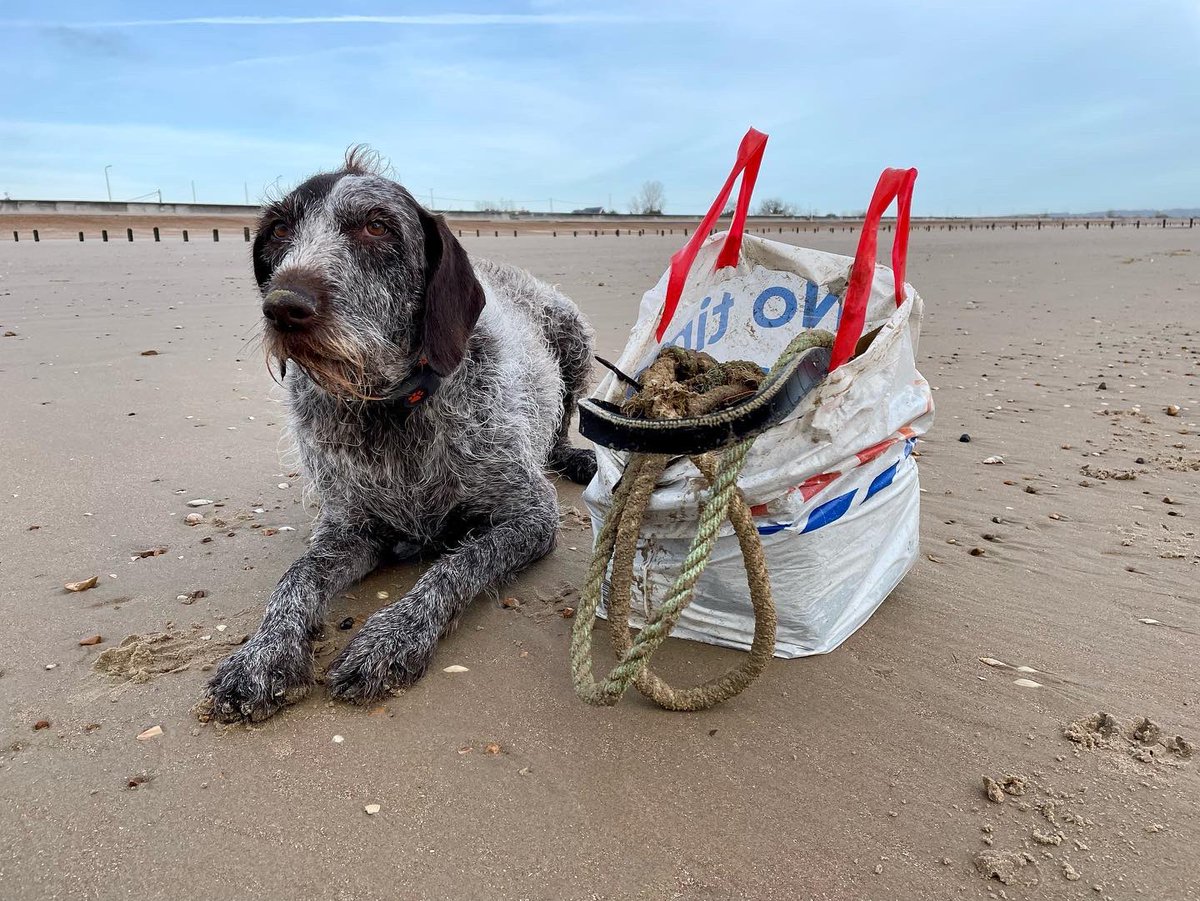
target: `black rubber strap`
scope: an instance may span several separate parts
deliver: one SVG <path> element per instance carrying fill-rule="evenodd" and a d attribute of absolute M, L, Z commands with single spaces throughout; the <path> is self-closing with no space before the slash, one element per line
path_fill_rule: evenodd
<path fill-rule="evenodd" d="M 654 421 L 624 416 L 616 404 L 594 399 L 581 400 L 579 411 L 579 431 L 587 439 L 614 450 L 669 455 L 692 455 L 724 447 L 754 436 L 779 423 L 792 413 L 803 398 L 822 382 L 829 371 L 830 348 L 814 347 L 800 355 L 774 379 L 763 385 L 755 395 L 740 403 L 706 416 L 663 421 Z"/>

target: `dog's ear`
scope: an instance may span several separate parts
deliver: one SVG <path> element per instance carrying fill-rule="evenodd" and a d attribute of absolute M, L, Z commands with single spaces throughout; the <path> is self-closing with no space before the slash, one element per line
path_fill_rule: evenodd
<path fill-rule="evenodd" d="M 255 278 L 260 289 L 265 289 L 272 276 L 274 267 L 265 254 L 265 246 L 269 238 L 270 223 L 260 222 L 257 231 L 252 247 L 252 259 Z"/>
<path fill-rule="evenodd" d="M 421 210 L 419 215 L 424 233 L 425 247 L 425 294 L 423 336 L 423 352 L 429 364 L 439 375 L 447 376 L 460 364 L 466 352 L 468 340 L 485 304 L 484 289 L 475 276 L 466 251 L 451 232 L 444 219 Z"/>

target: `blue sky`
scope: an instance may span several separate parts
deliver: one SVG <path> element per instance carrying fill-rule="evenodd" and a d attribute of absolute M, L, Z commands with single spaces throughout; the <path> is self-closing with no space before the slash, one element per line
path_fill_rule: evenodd
<path fill-rule="evenodd" d="M 367 141 L 389 159 L 402 182 L 438 207 L 473 208 L 477 201 L 506 199 L 534 209 L 626 204 L 645 179 L 663 181 L 669 212 L 700 212 L 720 185 L 742 133 L 750 124 L 771 135 L 756 196 L 779 196 L 803 209 L 840 212 L 863 208 L 881 167 L 916 165 L 921 171 L 914 211 L 929 215 L 1200 206 L 1200 2 L 1179 0 L 1136 2 L 917 0 L 896 3 L 763 0 L 668 2 L 530 0 L 387 3 L 126 3 L 5 0 L 1 5 L 0 196 L 104 199 L 108 163 L 114 199 L 128 199 L 160 188 L 166 200 L 190 200 L 193 179 L 200 201 L 236 202 L 337 164 L 346 145 Z"/>

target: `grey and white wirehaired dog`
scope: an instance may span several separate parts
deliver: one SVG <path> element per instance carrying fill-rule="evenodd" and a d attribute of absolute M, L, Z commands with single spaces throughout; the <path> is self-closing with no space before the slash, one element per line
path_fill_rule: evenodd
<path fill-rule="evenodd" d="M 207 688 L 214 716 L 225 721 L 261 720 L 308 693 L 316 678 L 312 646 L 331 598 L 370 572 L 389 555 L 440 554 L 403 598 L 371 615 L 325 674 L 333 697 L 363 703 L 415 682 L 427 670 L 439 638 L 474 598 L 548 553 L 554 545 L 560 513 L 547 468 L 582 483 L 595 474 L 595 453 L 570 446 L 567 433 L 577 400 L 586 389 L 591 370 L 592 332 L 574 304 L 558 290 L 513 267 L 470 258 L 442 219 L 422 208 L 402 186 L 382 176 L 372 158 L 354 150 L 339 171 L 313 177 L 263 211 L 253 249 L 254 274 L 262 294 L 266 349 L 286 388 L 291 433 L 320 504 L 309 547 L 284 575 L 271 595 L 260 629 L 217 669 Z"/>

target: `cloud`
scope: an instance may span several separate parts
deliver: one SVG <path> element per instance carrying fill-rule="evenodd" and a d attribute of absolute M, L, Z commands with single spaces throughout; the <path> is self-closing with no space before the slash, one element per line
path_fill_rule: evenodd
<path fill-rule="evenodd" d="M 216 16 L 167 19 L 148 19 L 78 23 L 77 28 L 129 28 L 195 26 L 233 26 L 266 27 L 309 25 L 358 25 L 362 24 L 443 27 L 474 27 L 504 25 L 531 26 L 621 24 L 663 19 L 658 15 L 637 15 L 594 13 L 549 13 L 527 14 L 483 13 L 445 13 L 418 15 L 267 16 Z M 48 28 L 63 27 L 53 23 L 17 20 L 0 23 L 13 27 L 33 27 Z"/>

